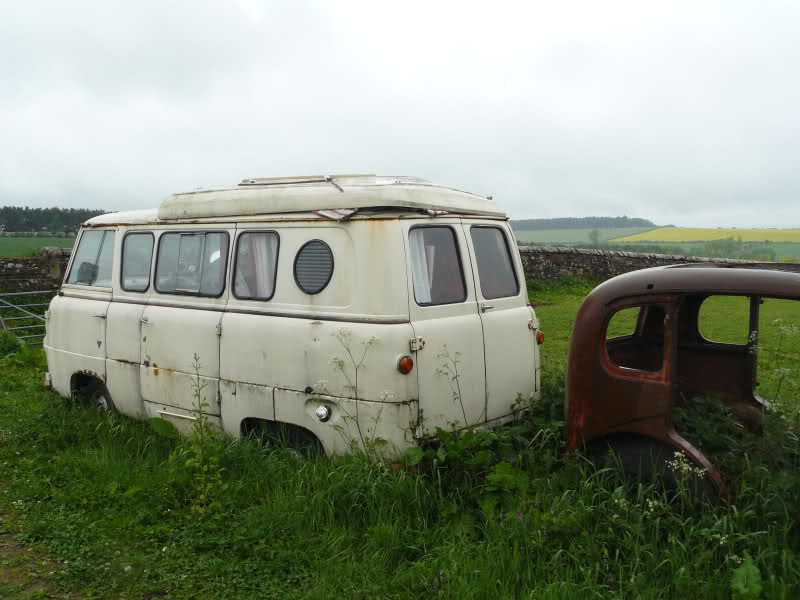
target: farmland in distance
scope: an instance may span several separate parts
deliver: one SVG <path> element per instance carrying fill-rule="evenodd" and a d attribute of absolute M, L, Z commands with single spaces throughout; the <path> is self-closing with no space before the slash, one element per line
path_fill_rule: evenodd
<path fill-rule="evenodd" d="M 520 230 L 514 227 L 514 232 L 518 242 L 524 244 L 585 244 L 591 241 L 590 235 L 594 229 L 598 232 L 600 242 L 605 242 L 615 238 L 631 236 L 648 230 L 651 228 L 634 227 L 608 228 L 589 228 L 542 229 Z"/>
<path fill-rule="evenodd" d="M 708 228 L 672 227 L 659 227 L 659 228 L 622 235 L 608 240 L 614 242 L 695 242 L 721 240 L 731 238 L 747 242 L 789 242 L 800 243 L 800 229 L 772 229 Z"/>
<path fill-rule="evenodd" d="M 38 255 L 41 249 L 45 247 L 51 247 L 72 248 L 75 241 L 75 237 L 67 237 L 63 238 L 53 237 L 0 237 L 0 257 L 21 257 Z"/>

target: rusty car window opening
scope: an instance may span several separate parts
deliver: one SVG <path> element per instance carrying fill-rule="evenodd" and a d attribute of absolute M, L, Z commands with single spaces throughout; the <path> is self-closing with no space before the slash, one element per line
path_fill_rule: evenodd
<path fill-rule="evenodd" d="M 173 232 L 163 233 L 159 239 L 156 272 L 156 290 L 160 293 L 214 297 L 220 297 L 224 291 L 228 246 L 228 232 L 214 232 L 192 231 L 190 232 Z"/>
<path fill-rule="evenodd" d="M 746 345 L 748 341 L 749 331 L 750 298 L 746 296 L 732 296 L 714 295 L 706 298 L 700 306 L 698 317 L 698 330 L 705 340 L 714 343 L 742 345 Z M 720 319 L 718 315 L 724 315 L 726 319 Z"/>
<path fill-rule="evenodd" d="M 270 300 L 274 294 L 277 271 L 279 247 L 279 235 L 273 231 L 255 232 L 244 232 L 237 238 L 237 247 L 234 264 L 233 292 L 235 297 L 241 299 Z"/>
<path fill-rule="evenodd" d="M 100 230 L 98 231 L 84 231 L 81 237 L 70 272 L 67 283 L 71 284 L 104 287 L 111 287 L 112 281 L 114 231 L 108 230 Z"/>
<path fill-rule="evenodd" d="M 123 240 L 121 286 L 125 291 L 144 292 L 148 290 L 150 285 L 150 275 L 154 241 L 154 235 L 150 232 L 127 233 Z"/>
<path fill-rule="evenodd" d="M 421 306 L 429 306 L 464 302 L 467 296 L 460 254 L 454 230 L 448 226 L 422 226 L 413 228 L 409 233 L 413 287 L 417 304 Z"/>
<path fill-rule="evenodd" d="M 485 299 L 492 299 L 515 296 L 519 293 L 519 285 L 512 261 L 507 239 L 503 231 L 499 227 L 473 226 L 470 231 L 477 264 L 481 293 Z"/>
<path fill-rule="evenodd" d="M 623 308 L 613 313 L 606 326 L 606 348 L 609 359 L 617 366 L 638 371 L 657 372 L 663 368 L 664 354 L 665 311 L 661 305 L 646 305 Z"/>

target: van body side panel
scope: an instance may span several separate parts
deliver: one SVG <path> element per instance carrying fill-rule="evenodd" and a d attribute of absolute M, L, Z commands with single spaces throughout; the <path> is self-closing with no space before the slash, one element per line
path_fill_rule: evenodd
<path fill-rule="evenodd" d="M 107 315 L 107 360 L 106 364 L 107 376 L 106 385 L 116 408 L 122 413 L 136 418 L 143 414 L 139 369 L 141 361 L 141 319 L 146 305 L 117 302 L 111 302 Z"/>
<path fill-rule="evenodd" d="M 202 399 L 207 405 L 203 412 L 213 415 L 219 415 L 218 381 L 219 377 L 219 343 L 218 328 L 223 314 L 219 311 L 194 309 L 190 306 L 182 308 L 150 305 L 146 307 L 143 314 L 141 383 L 142 395 L 145 401 L 162 403 L 170 406 L 191 409 L 198 403 L 193 396 L 197 382 L 196 374 L 200 379 L 200 384 L 206 386 L 201 392 Z"/>
<path fill-rule="evenodd" d="M 67 293 L 80 293 L 82 297 L 57 296 L 50 302 L 46 344 L 48 367 L 51 374 L 54 389 L 67 396 L 71 393 L 70 384 L 72 376 L 77 373 L 92 375 L 103 381 L 106 381 L 106 316 L 111 295 L 111 291 L 81 290 L 75 291 L 71 289 Z"/>
<path fill-rule="evenodd" d="M 537 371 L 538 361 L 538 351 L 536 339 L 538 324 L 534 311 L 528 305 L 527 291 L 517 245 L 507 224 L 499 222 L 474 219 L 463 219 L 465 238 L 469 246 L 479 312 L 483 327 L 483 340 L 486 375 L 486 420 L 490 421 L 512 413 L 515 405 L 522 402 L 526 405 L 538 395 Z M 489 232 L 497 235 L 498 245 L 498 254 L 509 256 L 516 280 L 516 293 L 501 291 L 493 294 L 492 289 L 497 290 L 497 266 L 487 261 L 487 256 L 478 256 L 477 252 L 486 251 L 485 246 L 476 248 L 473 232 L 475 228 L 482 228 L 474 233 Z M 482 281 L 480 266 L 484 269 Z"/>
<path fill-rule="evenodd" d="M 417 399 L 416 374 L 404 375 L 397 370 L 398 359 L 410 353 L 409 342 L 414 332 L 408 321 L 404 256 L 401 225 L 396 219 L 371 222 L 318 223 L 314 225 L 246 222 L 238 225 L 233 252 L 238 254 L 239 240 L 251 232 L 267 231 L 278 236 L 274 295 L 260 299 L 236 296 L 253 286 L 255 272 L 247 269 L 248 250 L 243 250 L 239 272 L 251 275 L 247 287 L 231 282 L 231 293 L 221 325 L 220 369 L 223 419 L 226 430 L 238 435 L 242 419 L 250 417 L 289 423 L 309 428 L 310 419 L 317 419 L 303 408 L 308 394 L 381 403 L 406 403 Z M 327 285 L 318 294 L 307 294 L 298 286 L 293 269 L 298 251 L 310 240 L 320 240 L 330 247 L 333 258 L 333 273 Z M 326 432 L 331 426 L 315 421 Z M 388 408 L 383 418 L 394 418 Z M 405 417 L 401 427 L 409 427 Z"/>
<path fill-rule="evenodd" d="M 418 409 L 416 402 L 376 402 L 318 394 L 308 394 L 289 390 L 275 389 L 275 405 L 276 419 L 281 422 L 296 423 L 309 430 L 320 440 L 327 455 L 344 454 L 365 446 L 387 456 L 397 456 L 414 444 L 414 431 L 417 425 Z M 321 422 L 315 417 L 315 409 L 323 405 L 331 411 L 329 421 Z"/>
<path fill-rule="evenodd" d="M 381 325 L 246 314 L 226 313 L 223 318 L 221 356 L 221 377 L 226 380 L 300 391 L 310 388 L 315 392 L 345 397 L 355 397 L 358 382 L 358 397 L 376 401 L 387 398 L 400 402 L 416 397 L 415 381 L 397 371 L 397 362 L 402 355 L 407 354 L 412 331 L 410 324 Z M 356 365 L 358 365 L 358 379 L 356 383 Z"/>
<path fill-rule="evenodd" d="M 459 219 L 437 218 L 404 223 L 408 262 L 407 279 L 410 314 L 415 337 L 424 339 L 424 347 L 414 353 L 415 367 L 419 388 L 420 428 L 418 433 L 424 436 L 433 434 L 437 428 L 456 429 L 483 423 L 486 417 L 485 392 L 485 377 L 482 327 L 475 296 L 468 249 Z M 416 299 L 413 278 L 410 240 L 409 236 L 414 227 L 448 227 L 455 237 L 465 286 L 463 301 L 434 305 L 424 305 L 424 300 Z M 436 252 L 428 250 L 426 254 L 432 265 L 436 264 Z M 434 266 L 433 274 L 442 273 Z"/>
<path fill-rule="evenodd" d="M 238 437 L 242 434 L 241 426 L 244 419 L 251 418 L 269 421 L 275 421 L 274 398 L 274 388 L 270 386 L 253 384 L 222 379 L 220 379 L 221 416 L 223 427 L 228 434 L 234 437 Z"/>

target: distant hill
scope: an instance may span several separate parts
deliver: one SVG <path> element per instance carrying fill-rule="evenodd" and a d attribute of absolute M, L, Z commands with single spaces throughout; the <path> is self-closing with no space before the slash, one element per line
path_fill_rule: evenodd
<path fill-rule="evenodd" d="M 614 217 L 603 217 L 592 216 L 576 218 L 571 217 L 563 218 L 511 220 L 512 228 L 516 231 L 545 230 L 556 229 L 581 229 L 604 228 L 624 229 L 631 228 L 648 229 L 657 227 L 657 225 L 649 220 L 641 218 L 631 218 L 626 216 Z"/>

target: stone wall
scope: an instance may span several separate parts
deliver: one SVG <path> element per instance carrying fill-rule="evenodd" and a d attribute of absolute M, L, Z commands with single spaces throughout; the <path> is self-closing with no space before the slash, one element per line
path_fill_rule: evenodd
<path fill-rule="evenodd" d="M 752 267 L 762 265 L 800 272 L 800 264 L 760 263 L 744 260 L 716 258 L 717 259 L 671 255 L 636 253 L 575 248 L 523 246 L 520 250 L 526 278 L 530 280 L 538 279 L 556 280 L 562 277 L 573 276 L 604 280 L 630 271 L 659 266 L 687 263 L 705 263 L 709 262 L 746 265 Z"/>
<path fill-rule="evenodd" d="M 50 290 L 58 288 L 63 278 L 71 250 L 67 249 L 53 248 L 45 248 L 40 256 L 30 257 L 0 258 L 0 292 L 8 292 L 46 290 Z"/>
<path fill-rule="evenodd" d="M 604 280 L 630 271 L 672 264 L 715 262 L 752 266 L 766 265 L 800 273 L 800 264 L 755 263 L 751 261 L 732 259 L 713 259 L 670 255 L 635 253 L 574 248 L 523 246 L 520 250 L 526 279 L 558 280 L 563 277 L 572 276 Z M 40 257 L 26 258 L 0 258 L 0 292 L 57 289 L 63 279 L 71 250 L 59 248 L 44 248 Z"/>

